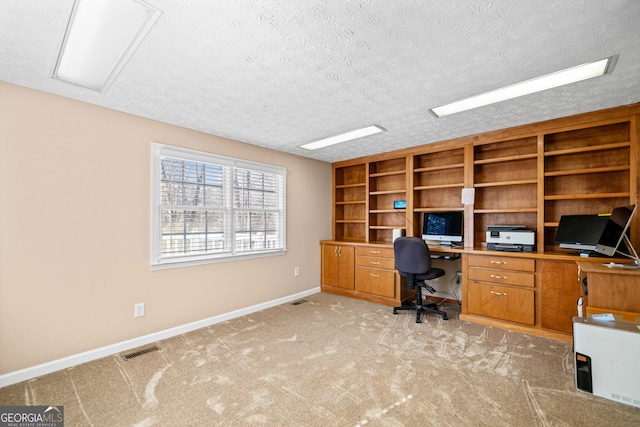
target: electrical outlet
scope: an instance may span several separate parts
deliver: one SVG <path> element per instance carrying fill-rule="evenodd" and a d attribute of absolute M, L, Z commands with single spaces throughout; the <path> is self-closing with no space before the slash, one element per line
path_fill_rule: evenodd
<path fill-rule="evenodd" d="M 145 307 L 144 303 L 138 303 L 134 304 L 134 318 L 140 317 L 144 316 L 145 312 Z"/>
<path fill-rule="evenodd" d="M 300 276 L 300 272 L 299 267 L 295 267 L 294 270 L 294 275 L 295 277 L 299 277 Z"/>

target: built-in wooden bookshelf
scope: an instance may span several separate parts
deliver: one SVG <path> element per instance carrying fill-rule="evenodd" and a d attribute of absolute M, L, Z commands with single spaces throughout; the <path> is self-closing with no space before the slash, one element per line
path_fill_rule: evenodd
<path fill-rule="evenodd" d="M 453 149 L 413 155 L 413 212 L 412 221 L 413 235 L 418 236 L 422 233 L 422 224 L 424 213 L 431 212 L 456 211 L 463 211 L 463 206 L 461 200 L 461 191 L 464 186 L 464 147 L 459 147 Z"/>
<path fill-rule="evenodd" d="M 610 212 L 614 207 L 636 203 L 638 198 L 637 149 L 639 106 L 635 105 L 597 112 L 432 144 L 334 164 L 334 240 L 374 243 L 391 243 L 393 229 L 402 228 L 407 235 L 421 235 L 423 212 L 460 210 L 465 212 L 465 247 L 483 247 L 487 228 L 491 225 L 523 225 L 535 231 L 537 251 L 556 250 L 554 239 L 560 217 L 567 214 L 600 213 Z M 461 193 L 464 188 L 474 188 L 475 194 L 474 202 L 469 209 L 462 204 Z M 393 209 L 395 200 L 407 200 L 407 209 Z M 634 235 L 640 236 L 635 226 Z"/>
<path fill-rule="evenodd" d="M 369 225 L 368 242 L 388 243 L 392 242 L 393 229 L 406 230 L 406 209 L 394 209 L 394 201 L 406 200 L 407 194 L 407 160 L 404 156 L 396 158 L 375 161 L 368 163 L 369 169 Z"/>
<path fill-rule="evenodd" d="M 361 164 L 334 168 L 334 239 L 340 241 L 362 241 L 366 230 L 367 175 L 365 165 Z"/>
<path fill-rule="evenodd" d="M 637 170 L 633 160 L 631 144 L 631 128 L 633 120 L 626 120 L 615 122 L 594 123 L 587 127 L 583 126 L 570 128 L 565 130 L 544 135 L 544 234 L 544 244 L 548 247 L 553 245 L 559 219 L 562 215 L 575 214 L 609 213 L 613 207 L 627 205 L 636 202 L 635 185 Z"/>
<path fill-rule="evenodd" d="M 533 230 L 537 228 L 538 160 L 537 138 L 535 135 L 510 140 L 487 143 L 480 142 L 474 146 L 473 171 L 473 181 L 472 185 L 475 190 L 475 199 L 473 220 L 474 228 L 473 241 L 477 244 L 485 240 L 485 232 L 490 225 L 524 225 Z"/>

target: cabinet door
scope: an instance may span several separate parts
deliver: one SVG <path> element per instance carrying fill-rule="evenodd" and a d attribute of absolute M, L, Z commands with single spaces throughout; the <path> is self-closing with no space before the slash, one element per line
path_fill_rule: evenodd
<path fill-rule="evenodd" d="M 341 288 L 354 290 L 355 284 L 355 248 L 348 246 L 340 246 L 338 252 L 338 269 L 337 286 Z"/>
<path fill-rule="evenodd" d="M 322 284 L 329 286 L 338 286 L 338 267 L 339 269 L 338 254 L 339 246 L 335 245 L 323 245 L 322 250 Z"/>
<path fill-rule="evenodd" d="M 541 274 L 541 327 L 571 333 L 572 331 L 572 317 L 577 315 L 577 300 L 581 295 L 581 287 L 578 280 L 578 271 L 576 262 L 562 262 L 543 260 L 545 261 L 538 261 L 542 263 Z"/>
<path fill-rule="evenodd" d="M 326 286 L 333 286 L 353 290 L 355 281 L 355 248 L 350 246 L 328 245 L 323 245 L 322 251 L 322 284 Z"/>

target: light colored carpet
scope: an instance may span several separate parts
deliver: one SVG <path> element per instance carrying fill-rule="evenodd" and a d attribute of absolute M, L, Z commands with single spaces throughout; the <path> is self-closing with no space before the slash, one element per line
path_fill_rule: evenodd
<path fill-rule="evenodd" d="M 444 306 L 451 318 L 448 322 L 430 314 L 416 325 L 414 313 L 402 312 L 394 316 L 390 307 L 323 293 L 307 297 L 301 305 L 286 304 L 156 343 L 160 350 L 128 360 L 116 355 L 1 389 L 0 405 L 64 405 L 66 426 L 261 426 L 498 426 L 640 426 L 639 409 L 576 391 L 573 382 L 573 352 L 570 344 L 459 321 L 457 306 Z"/>

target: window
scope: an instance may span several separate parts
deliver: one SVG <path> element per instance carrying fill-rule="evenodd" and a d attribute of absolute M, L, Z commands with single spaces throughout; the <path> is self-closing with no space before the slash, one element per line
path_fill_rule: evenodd
<path fill-rule="evenodd" d="M 220 156 L 161 144 L 153 143 L 152 267 L 188 265 L 219 260 L 283 254 L 286 249 L 286 222 L 285 211 L 286 169 L 278 167 Z"/>

